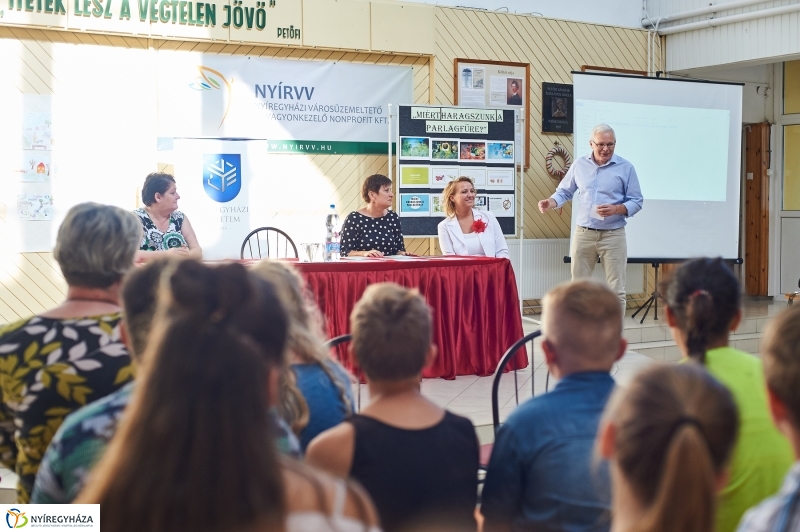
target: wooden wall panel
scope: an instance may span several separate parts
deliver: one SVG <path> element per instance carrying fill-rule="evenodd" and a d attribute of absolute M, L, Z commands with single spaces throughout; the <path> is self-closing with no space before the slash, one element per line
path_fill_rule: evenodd
<path fill-rule="evenodd" d="M 544 157 L 556 141 L 563 145 L 571 154 L 575 153 L 572 135 L 541 133 L 542 82 L 572 83 L 571 71 L 578 70 L 585 64 L 624 69 L 647 70 L 647 35 L 643 31 L 500 13 L 487 13 L 470 9 L 437 9 L 436 25 L 437 47 L 435 67 L 435 102 L 451 105 L 454 92 L 453 59 L 459 58 L 530 63 L 531 69 L 530 89 L 531 113 L 527 126 L 530 132 L 531 168 L 525 172 L 525 238 L 568 238 L 570 229 L 571 205 L 566 206 L 562 213 L 552 212 L 541 215 L 536 206 L 537 202 L 553 193 L 558 182 L 546 173 Z M 624 146 L 620 146 L 620 153 L 624 155 Z"/>

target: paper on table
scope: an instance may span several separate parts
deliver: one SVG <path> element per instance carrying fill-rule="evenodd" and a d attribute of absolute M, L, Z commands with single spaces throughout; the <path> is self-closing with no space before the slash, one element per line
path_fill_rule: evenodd
<path fill-rule="evenodd" d="M 592 205 L 590 213 L 590 217 L 600 220 L 604 220 L 605 217 L 599 215 L 598 210 L 598 206 L 596 205 Z"/>

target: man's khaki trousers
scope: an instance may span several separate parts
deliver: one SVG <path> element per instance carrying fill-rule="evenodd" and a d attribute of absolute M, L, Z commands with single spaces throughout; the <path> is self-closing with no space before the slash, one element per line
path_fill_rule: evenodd
<path fill-rule="evenodd" d="M 574 232 L 570 251 L 572 280 L 592 277 L 598 258 L 599 258 L 604 271 L 607 284 L 618 296 L 624 316 L 626 305 L 626 293 L 625 289 L 627 258 L 627 246 L 625 228 L 600 231 L 577 226 Z"/>

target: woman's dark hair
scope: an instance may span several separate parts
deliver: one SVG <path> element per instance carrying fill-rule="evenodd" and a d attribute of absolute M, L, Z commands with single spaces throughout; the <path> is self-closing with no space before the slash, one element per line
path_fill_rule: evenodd
<path fill-rule="evenodd" d="M 149 174 L 148 174 L 143 185 L 141 196 L 143 203 L 147 206 L 151 206 L 155 201 L 155 193 L 164 195 L 171 185 L 175 183 L 175 179 L 171 174 L 159 172 L 154 172 Z"/>
<path fill-rule="evenodd" d="M 668 280 L 661 283 L 660 290 L 666 304 L 677 319 L 679 329 L 685 334 L 688 356 L 704 364 L 707 346 L 713 341 L 728 335 L 730 325 L 739 310 L 741 301 L 741 290 L 739 282 L 730 269 L 720 258 L 699 258 L 687 262 L 678 267 Z"/>
<path fill-rule="evenodd" d="M 366 178 L 362 186 L 362 197 L 366 203 L 370 203 L 369 193 L 372 192 L 378 194 L 381 188 L 387 185 L 392 185 L 392 181 L 387 176 L 380 174 L 373 174 Z"/>
<path fill-rule="evenodd" d="M 267 396 L 269 369 L 282 366 L 288 321 L 273 285 L 248 273 L 242 265 L 234 263 L 213 267 L 193 261 L 181 261 L 171 275 L 165 276 L 153 334 L 145 350 L 135 392 L 122 423 L 79 500 L 103 505 L 102 528 L 114 532 L 197 530 L 212 532 L 283 529 L 286 511 L 282 469 L 274 447 Z"/>

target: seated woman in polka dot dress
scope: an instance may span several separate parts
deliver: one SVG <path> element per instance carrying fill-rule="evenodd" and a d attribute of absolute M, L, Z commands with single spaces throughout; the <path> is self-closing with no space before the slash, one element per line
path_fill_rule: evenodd
<path fill-rule="evenodd" d="M 406 255 L 398 214 L 388 209 L 392 206 L 392 181 L 386 176 L 379 174 L 375 174 L 366 178 L 362 187 L 362 196 L 366 202 L 366 206 L 349 214 L 345 220 L 341 232 L 340 249 L 342 257 L 351 256 L 378 257 L 392 255 Z"/>

